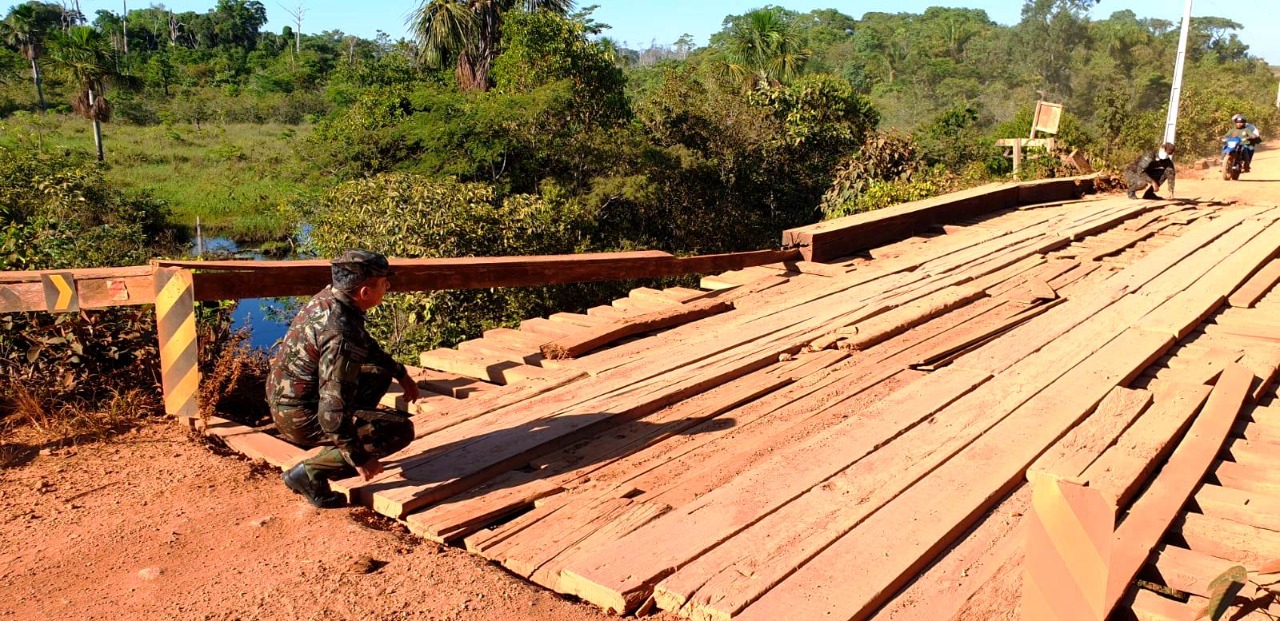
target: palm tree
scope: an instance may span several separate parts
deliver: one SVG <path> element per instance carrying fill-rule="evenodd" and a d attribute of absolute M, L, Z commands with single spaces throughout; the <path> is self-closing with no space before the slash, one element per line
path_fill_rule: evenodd
<path fill-rule="evenodd" d="M 728 72 L 735 80 L 743 83 L 744 89 L 750 89 L 761 83 L 775 84 L 788 82 L 800 74 L 811 52 L 803 47 L 799 37 L 780 10 L 772 8 L 751 10 L 733 22 L 725 34 L 723 55 Z"/>
<path fill-rule="evenodd" d="M 31 64 L 34 82 L 38 98 L 40 111 L 44 113 L 46 106 L 42 89 L 42 79 L 39 61 L 44 52 L 44 32 L 34 5 L 24 4 L 12 8 L 5 20 L 0 23 L 0 34 L 6 44 L 17 49 Z"/>
<path fill-rule="evenodd" d="M 410 18 L 410 23 L 430 63 L 437 66 L 448 58 L 454 58 L 455 74 L 463 91 L 485 91 L 489 88 L 488 73 L 494 59 L 497 55 L 503 15 L 508 11 L 520 9 L 529 11 L 547 10 L 563 16 L 574 8 L 574 0 L 425 0 Z"/>
<path fill-rule="evenodd" d="M 83 117 L 92 121 L 98 161 L 104 161 L 104 156 L 100 123 L 110 121 L 111 107 L 103 95 L 107 82 L 115 79 L 114 64 L 108 52 L 107 42 L 99 32 L 93 28 L 81 26 L 70 28 L 66 34 L 53 40 L 50 56 L 53 67 L 67 77 L 70 82 L 78 86 L 77 93 L 71 102 L 74 110 Z"/>

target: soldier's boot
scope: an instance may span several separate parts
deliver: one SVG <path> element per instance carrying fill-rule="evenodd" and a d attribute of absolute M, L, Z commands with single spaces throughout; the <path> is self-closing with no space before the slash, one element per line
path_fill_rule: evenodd
<path fill-rule="evenodd" d="M 302 495 L 315 507 L 324 509 L 331 508 L 339 508 L 346 505 L 346 499 L 342 494 L 332 491 L 329 486 L 327 479 L 322 476 L 314 479 L 308 475 L 305 464 L 300 463 L 283 473 L 283 480 L 286 486 L 295 493 Z"/>
<path fill-rule="evenodd" d="M 1127 197 L 1130 199 L 1137 200 L 1138 197 L 1133 189 L 1129 189 L 1128 191 L 1127 189 Z"/>
<path fill-rule="evenodd" d="M 1152 188 L 1148 188 L 1142 197 L 1143 199 L 1148 200 L 1157 200 L 1161 198 Z"/>

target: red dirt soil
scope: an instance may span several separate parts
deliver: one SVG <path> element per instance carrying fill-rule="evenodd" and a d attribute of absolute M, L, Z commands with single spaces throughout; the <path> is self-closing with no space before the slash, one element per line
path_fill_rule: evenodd
<path fill-rule="evenodd" d="M 567 600 L 522 581 L 463 551 L 418 540 L 397 524 L 363 509 L 315 510 L 283 486 L 278 470 L 260 467 L 187 435 L 170 421 L 156 421 L 119 437 L 37 456 L 25 466 L 0 470 L 0 619 L 419 619 L 497 621 L 541 620 L 582 621 L 610 618 L 592 607 Z M 370 557 L 377 569 L 365 574 Z"/>

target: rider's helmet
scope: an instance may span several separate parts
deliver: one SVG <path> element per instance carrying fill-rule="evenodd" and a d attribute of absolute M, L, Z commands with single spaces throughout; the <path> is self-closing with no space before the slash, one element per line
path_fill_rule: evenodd
<path fill-rule="evenodd" d="M 1246 117 L 1242 114 L 1237 114 L 1232 117 L 1233 123 L 1247 123 Z"/>

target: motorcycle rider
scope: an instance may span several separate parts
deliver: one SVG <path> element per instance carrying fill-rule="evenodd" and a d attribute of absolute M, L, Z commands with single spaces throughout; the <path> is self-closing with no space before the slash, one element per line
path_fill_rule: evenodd
<path fill-rule="evenodd" d="M 1262 142 L 1260 132 L 1257 127 L 1250 123 L 1243 114 L 1237 114 L 1232 117 L 1234 127 L 1222 138 L 1223 142 L 1234 137 L 1242 138 L 1243 153 L 1243 163 L 1242 172 L 1250 172 L 1251 164 L 1255 150 L 1255 145 Z"/>

